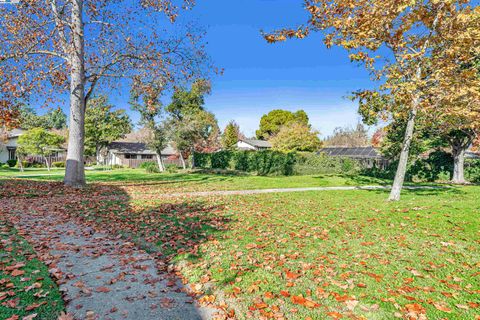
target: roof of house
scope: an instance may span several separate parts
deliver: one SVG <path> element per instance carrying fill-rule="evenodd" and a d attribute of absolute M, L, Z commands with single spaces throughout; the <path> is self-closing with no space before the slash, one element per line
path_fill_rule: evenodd
<path fill-rule="evenodd" d="M 272 147 L 270 143 L 270 142 L 262 140 L 250 139 L 243 139 L 245 140 L 240 140 L 252 146 L 259 148 L 270 148 Z"/>
<path fill-rule="evenodd" d="M 139 154 L 156 154 L 155 152 L 149 149 L 146 143 L 136 142 L 113 142 L 109 144 L 109 149 L 113 152 L 124 154 L 124 153 Z M 171 146 L 167 146 L 166 148 L 162 150 L 162 155 L 172 155 L 176 154 L 176 150 Z"/>
<path fill-rule="evenodd" d="M 384 157 L 381 154 L 376 148 L 370 146 L 368 147 L 329 147 L 323 148 L 318 152 L 331 156 L 339 156 L 355 158 L 360 158 L 379 159 Z"/>
<path fill-rule="evenodd" d="M 471 159 L 479 159 L 480 157 L 480 153 L 471 151 L 466 151 L 465 153 L 465 157 Z"/>
<path fill-rule="evenodd" d="M 7 137 L 10 138 L 16 138 L 20 136 L 24 133 L 24 130 L 22 129 L 17 128 L 15 129 L 14 129 L 9 132 L 8 131 Z"/>

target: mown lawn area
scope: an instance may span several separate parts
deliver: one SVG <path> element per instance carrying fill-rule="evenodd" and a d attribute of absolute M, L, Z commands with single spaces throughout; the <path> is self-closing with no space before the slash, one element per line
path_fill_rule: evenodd
<path fill-rule="evenodd" d="M 203 200 L 204 215 L 197 216 L 198 227 L 187 223 L 188 229 L 180 233 L 186 218 L 180 214 L 175 216 L 176 233 L 191 241 L 175 243 L 177 252 L 172 258 L 193 288 L 225 297 L 240 319 L 278 318 L 295 319 L 327 319 L 344 317 L 358 319 L 391 319 L 396 318 L 427 319 L 474 319 L 480 316 L 480 187 L 435 191 L 412 191 L 404 193 L 404 199 L 399 203 L 385 203 L 387 193 L 375 191 L 320 192 L 267 195 Z M 171 245 L 157 242 L 159 250 L 173 249 Z M 206 237 L 199 245 L 190 246 L 199 237 Z M 142 233 L 159 229 L 144 226 Z"/>
<path fill-rule="evenodd" d="M 222 174 L 192 173 L 147 173 L 141 169 L 122 169 L 118 170 L 89 170 L 85 172 L 88 183 L 110 183 L 122 186 L 134 185 L 135 187 L 146 186 L 141 192 L 153 193 L 166 192 L 178 192 L 220 190 L 234 190 L 280 188 L 311 187 L 344 186 L 371 185 L 381 185 L 391 183 L 386 180 L 354 175 L 321 175 L 299 176 L 267 176 Z M 20 172 L 16 169 L 0 170 L 0 179 L 15 178 L 25 180 L 50 181 L 63 181 L 64 170 L 55 169 L 50 172 L 43 169 L 28 169 L 24 172 Z"/>
<path fill-rule="evenodd" d="M 16 231 L 9 223 L 5 221 L 5 217 L 0 217 L 0 319 L 56 319 L 64 308 L 64 303 L 57 286 L 50 277 L 46 266 L 38 260 L 32 248 Z"/>
<path fill-rule="evenodd" d="M 206 294 L 202 301 L 220 303 L 224 300 L 231 315 L 234 311 L 237 319 L 386 319 L 480 319 L 480 186 L 404 191 L 401 202 L 387 203 L 388 191 L 332 191 L 198 198 L 186 196 L 174 198 L 162 197 L 162 193 L 173 189 L 162 181 L 140 181 L 133 183 L 106 182 L 91 185 L 83 190 L 64 189 L 61 183 L 38 181 L 4 179 L 0 198 L 15 196 L 20 210 L 23 206 L 37 210 L 49 210 L 122 235 L 159 254 L 159 258 L 175 266 L 190 288 L 200 294 Z M 315 177 L 247 177 L 211 176 L 211 179 L 225 179 L 225 186 L 232 184 L 237 188 L 248 181 L 278 181 L 272 187 L 322 181 Z M 176 180 L 175 190 L 205 189 L 223 186 L 223 180 L 196 185 Z"/>

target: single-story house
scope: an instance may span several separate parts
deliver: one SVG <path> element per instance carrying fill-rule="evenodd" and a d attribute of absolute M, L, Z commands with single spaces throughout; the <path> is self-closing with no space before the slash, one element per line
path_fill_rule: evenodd
<path fill-rule="evenodd" d="M 378 148 L 369 146 L 367 147 L 327 147 L 323 148 L 318 152 L 329 156 L 336 157 L 343 157 L 353 159 L 358 161 L 364 166 L 368 168 L 372 168 L 374 166 L 378 168 L 385 169 L 389 165 L 390 161 L 381 154 Z"/>
<path fill-rule="evenodd" d="M 16 160 L 17 158 L 16 153 L 18 137 L 24 133 L 24 130 L 20 129 L 14 129 L 7 133 L 4 137 L 0 137 L 0 163 L 5 163 L 9 160 Z"/>
<path fill-rule="evenodd" d="M 0 163 L 5 163 L 9 160 L 16 160 L 19 158 L 17 156 L 18 138 L 25 133 L 25 130 L 17 128 L 8 132 L 5 137 L 0 137 Z M 60 148 L 58 149 L 51 149 L 47 159 L 50 163 L 60 161 L 65 161 L 66 155 L 66 148 Z M 31 163 L 37 163 L 44 164 L 45 159 L 43 157 L 36 155 L 28 155 L 24 160 Z"/>
<path fill-rule="evenodd" d="M 238 141 L 236 145 L 237 149 L 242 150 L 253 150 L 257 151 L 262 150 L 266 150 L 272 148 L 270 142 L 262 140 L 250 139 L 243 139 Z"/>
<path fill-rule="evenodd" d="M 98 163 L 102 163 L 109 166 L 118 165 L 127 166 L 133 168 L 139 167 L 141 163 L 148 162 L 157 161 L 156 152 L 149 149 L 146 143 L 138 142 L 112 142 L 106 149 L 101 151 L 97 161 Z M 172 146 L 167 146 L 162 152 L 161 154 L 164 164 L 172 164 L 181 165 L 178 155 L 178 153 Z"/>

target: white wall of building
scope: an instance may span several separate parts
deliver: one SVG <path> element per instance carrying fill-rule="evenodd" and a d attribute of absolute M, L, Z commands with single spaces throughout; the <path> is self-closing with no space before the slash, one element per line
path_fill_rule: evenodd
<path fill-rule="evenodd" d="M 18 137 L 11 137 L 13 138 L 8 138 L 8 140 L 4 142 L 0 142 L 0 163 L 6 163 L 9 159 L 9 153 L 8 149 L 9 147 L 13 147 L 15 148 L 17 147 L 17 143 Z"/>

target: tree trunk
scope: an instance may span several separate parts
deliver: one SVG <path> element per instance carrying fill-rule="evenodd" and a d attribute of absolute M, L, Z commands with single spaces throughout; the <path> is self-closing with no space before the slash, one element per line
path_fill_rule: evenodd
<path fill-rule="evenodd" d="M 467 183 L 464 176 L 464 169 L 465 151 L 467 150 L 460 145 L 455 145 L 457 146 L 452 146 L 452 153 L 454 160 L 454 164 L 453 177 L 452 182 L 456 184 L 463 184 Z"/>
<path fill-rule="evenodd" d="M 409 154 L 410 147 L 413 136 L 416 116 L 419 102 L 419 97 L 414 97 L 412 109 L 410 112 L 405 133 L 401 152 L 399 162 L 389 198 L 389 201 L 399 201 L 406 173 Z"/>
<path fill-rule="evenodd" d="M 195 152 L 194 148 L 192 148 L 191 153 L 191 168 L 194 169 L 196 164 L 195 163 Z"/>
<path fill-rule="evenodd" d="M 50 172 L 50 167 L 49 160 L 45 155 L 44 158 L 47 168 L 47 171 Z"/>
<path fill-rule="evenodd" d="M 183 170 L 186 170 L 186 165 L 185 160 L 183 156 L 182 152 L 179 152 L 179 156 L 182 164 Z"/>
<path fill-rule="evenodd" d="M 158 167 L 161 172 L 165 171 L 165 169 L 163 161 L 163 160 L 161 155 L 162 154 L 157 152 L 157 156 L 156 154 L 157 159 L 157 163 Z"/>
<path fill-rule="evenodd" d="M 97 164 L 101 162 L 105 162 L 104 161 L 100 161 L 100 155 L 101 157 L 100 150 L 100 146 L 98 145 L 96 145 L 96 160 Z"/>
<path fill-rule="evenodd" d="M 69 53 L 71 69 L 70 90 L 70 118 L 68 147 L 65 176 L 64 181 L 65 185 L 76 187 L 83 187 L 85 184 L 84 159 L 84 138 L 85 130 L 84 126 L 85 118 L 85 68 L 84 35 L 83 12 L 83 0 L 72 0 L 72 42 L 70 45 L 72 51 Z"/>
<path fill-rule="evenodd" d="M 17 155 L 17 163 L 21 172 L 24 172 L 24 168 L 23 166 L 22 159 L 21 157 Z"/>

